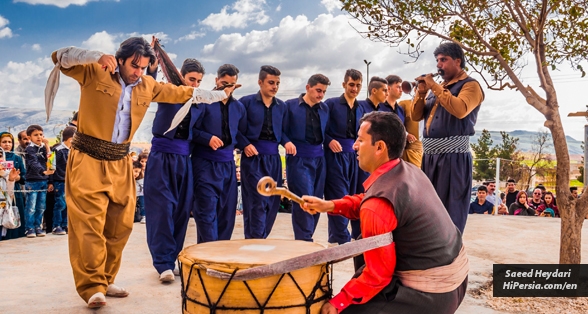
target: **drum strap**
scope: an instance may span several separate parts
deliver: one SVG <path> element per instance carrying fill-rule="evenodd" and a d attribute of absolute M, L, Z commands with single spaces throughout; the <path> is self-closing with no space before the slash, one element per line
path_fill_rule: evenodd
<path fill-rule="evenodd" d="M 207 275 L 226 280 L 230 279 L 235 280 L 244 281 L 278 275 L 286 273 L 316 265 L 338 262 L 358 255 L 371 250 L 392 244 L 393 240 L 392 232 L 359 240 L 296 257 L 275 263 L 251 268 L 237 271 L 234 273 L 228 273 L 210 269 L 206 270 Z"/>

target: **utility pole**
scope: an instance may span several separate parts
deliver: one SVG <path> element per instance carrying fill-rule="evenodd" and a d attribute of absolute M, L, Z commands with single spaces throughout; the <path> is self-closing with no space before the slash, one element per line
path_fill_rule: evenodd
<path fill-rule="evenodd" d="M 369 83 L 370 78 L 369 75 L 369 67 L 371 63 L 371 60 L 369 63 L 368 61 L 364 59 L 364 63 L 365 63 L 367 67 L 366 80 Z M 369 98 L 369 87 L 367 87 L 367 85 L 370 85 L 368 84 L 366 84 L 367 89 L 366 87 L 367 98 L 368 96 Z"/>

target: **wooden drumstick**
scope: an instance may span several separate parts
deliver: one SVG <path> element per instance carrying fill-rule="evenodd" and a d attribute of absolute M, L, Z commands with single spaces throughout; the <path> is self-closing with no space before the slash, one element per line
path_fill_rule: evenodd
<path fill-rule="evenodd" d="M 277 187 L 277 183 L 273 179 L 273 178 L 269 176 L 265 176 L 260 179 L 257 186 L 257 191 L 262 195 L 266 196 L 270 196 L 277 195 L 286 197 L 298 203 L 302 206 L 305 203 L 303 199 L 285 188 Z"/>

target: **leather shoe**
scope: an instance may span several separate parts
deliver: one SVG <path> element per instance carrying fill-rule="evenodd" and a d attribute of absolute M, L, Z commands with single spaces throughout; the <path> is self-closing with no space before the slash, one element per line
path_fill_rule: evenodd
<path fill-rule="evenodd" d="M 168 269 L 160 274 L 159 280 L 162 282 L 167 283 L 172 282 L 176 279 L 175 278 L 173 271 L 170 269 Z"/>

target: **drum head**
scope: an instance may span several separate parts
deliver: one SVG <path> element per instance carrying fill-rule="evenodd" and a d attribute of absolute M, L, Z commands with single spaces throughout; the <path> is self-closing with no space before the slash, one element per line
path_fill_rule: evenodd
<path fill-rule="evenodd" d="M 244 269 L 278 262 L 302 255 L 318 251 L 323 250 L 323 246 L 317 243 L 293 240 L 271 239 L 247 239 L 245 240 L 217 241 L 193 245 L 184 249 L 180 254 L 180 262 L 184 259 L 188 260 L 192 263 L 200 264 L 220 271 L 237 268 Z"/>

